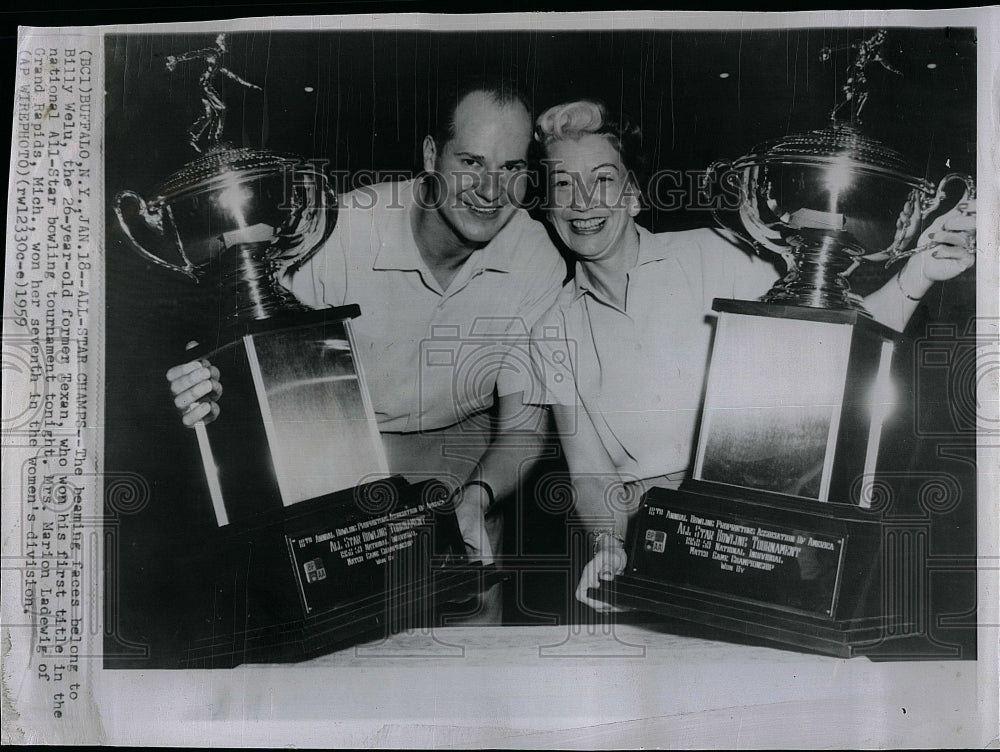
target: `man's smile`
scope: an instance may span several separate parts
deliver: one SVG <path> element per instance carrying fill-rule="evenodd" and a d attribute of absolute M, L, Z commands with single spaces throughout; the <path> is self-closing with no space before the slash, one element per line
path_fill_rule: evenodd
<path fill-rule="evenodd" d="M 498 215 L 502 208 L 502 206 L 498 205 L 486 207 L 477 205 L 463 200 L 462 205 L 469 210 L 476 216 L 486 219 L 492 218 Z"/>

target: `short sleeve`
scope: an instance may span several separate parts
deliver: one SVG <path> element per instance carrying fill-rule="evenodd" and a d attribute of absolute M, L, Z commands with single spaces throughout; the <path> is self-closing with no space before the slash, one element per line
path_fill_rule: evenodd
<path fill-rule="evenodd" d="M 552 307 L 562 287 L 565 274 L 565 262 L 545 238 L 544 253 L 539 253 L 538 268 L 518 272 L 524 282 L 524 291 L 517 315 L 523 326 L 517 327 L 524 333 L 532 331 L 543 314 Z M 534 377 L 524 360 L 531 361 L 530 355 L 526 360 L 523 356 L 525 349 L 531 350 L 526 337 L 524 342 L 511 342 L 511 347 L 497 376 L 497 392 L 500 397 L 521 392 L 526 394 L 533 387 Z"/>
<path fill-rule="evenodd" d="M 532 331 L 530 344 L 531 384 L 524 392 L 524 404 L 574 406 L 577 401 L 576 382 L 573 368 L 576 361 L 570 347 L 563 318 L 559 307 L 554 307 L 536 323 Z"/>

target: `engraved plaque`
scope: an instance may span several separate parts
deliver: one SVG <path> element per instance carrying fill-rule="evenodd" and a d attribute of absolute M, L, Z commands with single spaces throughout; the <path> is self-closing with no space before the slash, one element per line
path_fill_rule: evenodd
<path fill-rule="evenodd" d="M 632 571 L 647 576 L 661 577 L 671 582 L 796 611 L 829 617 L 835 612 L 845 541 L 843 537 L 783 525 L 759 523 L 730 514 L 698 514 L 677 508 L 650 505 L 643 508 L 642 533 L 637 539 Z"/>

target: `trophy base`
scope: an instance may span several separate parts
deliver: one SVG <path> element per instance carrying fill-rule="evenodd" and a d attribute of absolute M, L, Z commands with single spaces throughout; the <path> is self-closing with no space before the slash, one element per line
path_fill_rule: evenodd
<path fill-rule="evenodd" d="M 733 498 L 709 484 L 693 482 L 680 491 L 653 489 L 646 496 L 629 534 L 630 565 L 624 574 L 598 591 L 596 596 L 608 602 L 703 625 L 717 639 L 719 629 L 739 640 L 753 638 L 784 648 L 847 658 L 863 655 L 873 660 L 958 658 L 953 647 L 936 643 L 926 632 L 925 620 L 917 611 L 926 604 L 907 590 L 923 579 L 918 531 L 883 521 L 882 516 L 847 505 L 814 502 L 749 491 L 741 498 Z"/>
<path fill-rule="evenodd" d="M 283 515 L 277 514 L 251 525 L 224 527 L 189 549 L 176 562 L 179 577 L 189 577 L 187 598 L 175 618 L 177 630 L 174 668 L 229 668 L 245 663 L 297 662 L 404 630 L 432 627 L 438 607 L 449 601 L 469 599 L 501 576 L 495 569 L 467 563 L 455 515 L 448 507 L 445 487 L 433 481 L 412 485 L 397 477 L 302 503 Z M 379 509 L 363 510 L 365 497 L 388 502 Z"/>

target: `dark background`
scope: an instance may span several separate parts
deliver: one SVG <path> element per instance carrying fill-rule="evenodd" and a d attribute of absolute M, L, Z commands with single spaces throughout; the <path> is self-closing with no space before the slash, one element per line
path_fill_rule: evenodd
<path fill-rule="evenodd" d="M 385 32 L 229 34 L 226 65 L 242 77 L 265 88 L 263 95 L 227 81 L 222 92 L 230 107 L 225 137 L 234 144 L 297 153 L 343 171 L 415 169 L 416 148 L 432 123 L 440 89 L 462 72 L 502 72 L 525 88 L 537 110 L 580 95 L 599 98 L 641 120 L 654 169 L 700 170 L 716 159 L 735 158 L 762 140 L 826 125 L 828 113 L 837 102 L 851 56 L 849 45 L 870 35 L 871 29 L 671 32 L 449 33 Z M 209 335 L 218 318 L 205 291 L 150 265 L 127 250 L 109 210 L 107 241 L 107 351 L 106 466 L 141 474 L 150 481 L 150 501 L 140 512 L 114 520 L 119 545 L 117 642 L 152 644 L 152 666 L 171 631 L 170 605 L 184 601 L 176 554 L 196 529 L 211 523 L 194 440 L 173 411 L 163 373 L 182 359 L 186 340 Z M 962 491 L 960 502 L 933 517 L 932 554 L 967 556 L 975 552 L 975 468 L 967 459 L 941 458 L 942 448 L 975 445 L 975 431 L 957 423 L 953 403 L 957 392 L 951 370 L 913 368 L 930 325 L 952 326 L 961 335 L 975 312 L 975 274 L 971 272 L 933 289 L 919 309 L 896 356 L 897 386 L 910 403 L 892 418 L 883 439 L 883 467 L 893 473 L 897 498 L 913 500 L 893 513 L 921 519 L 919 473 L 936 472 L 956 477 Z M 864 114 L 869 133 L 908 155 L 918 175 L 934 180 L 950 170 L 975 171 L 975 37 L 968 29 L 892 29 L 883 50 L 901 77 L 874 66 L 868 68 L 871 96 Z M 164 70 L 164 56 L 212 45 L 215 33 L 109 37 L 106 64 L 106 196 L 126 187 L 147 195 L 164 177 L 194 157 L 183 132 L 199 113 L 198 63 L 181 64 L 173 74 Z M 563 545 L 563 519 L 526 506 L 514 524 L 536 550 Z M 975 608 L 974 576 L 955 574 L 934 580 L 935 608 L 953 611 Z M 570 592 L 553 581 L 526 585 L 523 597 L 534 610 L 566 618 Z M 704 211 L 647 212 L 641 219 L 657 232 L 712 224 Z M 859 292 L 869 292 L 892 272 L 870 264 L 851 278 Z M 942 640 L 971 646 L 971 629 L 952 626 Z M 955 336 L 943 344 L 958 353 L 965 345 Z M 833 60 L 820 62 L 819 49 L 834 47 Z"/>
<path fill-rule="evenodd" d="M 465 73 L 498 73 L 522 86 L 539 112 L 549 105 L 581 96 L 597 97 L 641 122 L 654 168 L 702 169 L 716 159 L 738 156 L 761 140 L 826 125 L 826 115 L 837 102 L 853 52 L 847 47 L 871 34 L 871 28 L 726 32 L 689 32 L 423 33 L 417 32 L 253 33 L 229 35 L 229 68 L 266 90 L 262 95 L 226 80 L 224 95 L 230 107 L 226 138 L 239 145 L 285 151 L 327 161 L 336 170 L 410 170 L 416 166 L 416 149 L 433 123 L 440 91 Z M 874 64 L 867 69 L 872 94 L 863 116 L 868 133 L 907 154 L 920 177 L 943 175 L 948 159 L 954 169 L 972 169 L 975 143 L 975 41 L 971 31 L 894 29 L 884 47 L 886 59 L 903 74 L 899 77 Z M 165 56 L 213 44 L 215 34 L 114 37 L 108 42 L 108 137 L 119 146 L 108 154 L 108 188 L 117 189 L 119 181 L 139 191 L 150 188 L 192 156 L 182 132 L 199 113 L 198 63 L 183 63 L 171 74 L 164 69 Z M 705 221 L 674 212 L 651 218 L 657 230 Z M 833 48 L 832 60 L 820 62 L 819 50 Z"/>

